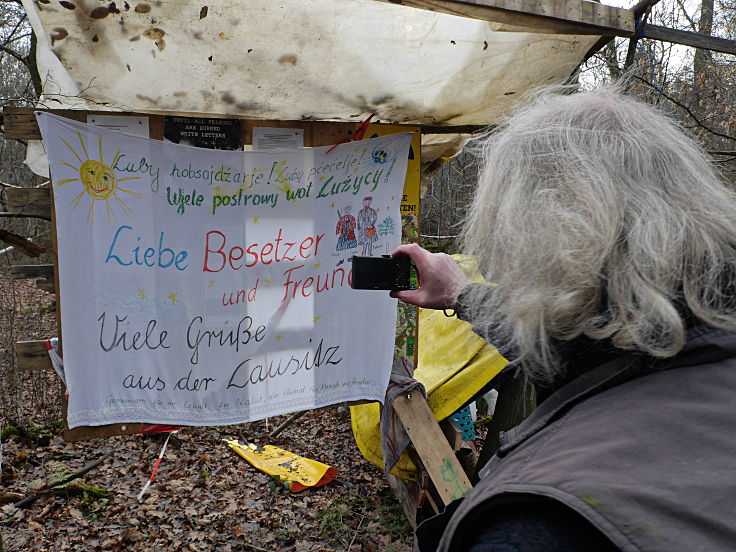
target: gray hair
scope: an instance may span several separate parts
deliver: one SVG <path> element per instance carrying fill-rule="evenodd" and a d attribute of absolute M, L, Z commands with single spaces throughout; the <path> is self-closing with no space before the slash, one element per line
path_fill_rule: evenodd
<path fill-rule="evenodd" d="M 653 108 L 611 89 L 570 94 L 558 89 L 539 93 L 483 140 L 483 164 L 477 194 L 464 231 L 466 252 L 476 256 L 481 273 L 498 287 L 483 306 L 480 323 L 504 347 L 519 353 L 519 361 L 533 378 L 551 380 L 563 368 L 553 346 L 554 341 L 568 341 L 582 335 L 597 340 L 608 339 L 616 347 L 662 358 L 674 356 L 685 344 L 685 311 L 715 327 L 736 330 L 734 263 L 736 259 L 736 201 L 703 150 L 668 118 Z"/>

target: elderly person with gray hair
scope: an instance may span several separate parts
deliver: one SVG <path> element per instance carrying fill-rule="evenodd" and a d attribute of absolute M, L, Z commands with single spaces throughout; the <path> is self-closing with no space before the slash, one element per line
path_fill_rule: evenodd
<path fill-rule="evenodd" d="M 476 256 L 479 269 L 492 285 L 470 284 L 448 255 L 430 253 L 416 245 L 400 246 L 393 255 L 410 255 L 420 271 L 420 289 L 391 293 L 407 302 L 432 309 L 453 309 L 529 377 L 537 390 L 539 407 L 524 423 L 502 436 L 500 450 L 482 470 L 479 483 L 454 509 L 428 521 L 416 531 L 419 550 L 470 550 L 475 552 L 736 550 L 736 314 L 736 201 L 703 151 L 658 110 L 611 90 L 566 94 L 552 90 L 539 95 L 485 139 L 479 188 L 465 228 L 466 252 Z"/>

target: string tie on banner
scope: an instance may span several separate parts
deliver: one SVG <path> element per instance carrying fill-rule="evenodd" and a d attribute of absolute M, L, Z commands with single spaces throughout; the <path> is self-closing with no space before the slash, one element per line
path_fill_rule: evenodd
<path fill-rule="evenodd" d="M 376 114 L 371 114 L 361 125 L 352 136 L 343 138 L 334 144 L 327 152 L 327 154 L 331 153 L 338 145 L 352 141 L 359 141 L 363 139 L 371 120 Z"/>

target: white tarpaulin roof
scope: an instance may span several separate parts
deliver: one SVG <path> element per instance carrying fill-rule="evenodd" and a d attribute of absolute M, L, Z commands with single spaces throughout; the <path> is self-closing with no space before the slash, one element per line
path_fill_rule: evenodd
<path fill-rule="evenodd" d="M 153 2 L 80 0 L 23 0 L 39 40 L 40 70 L 45 81 L 43 106 L 222 115 L 266 119 L 295 120 L 302 119 L 360 121 L 374 112 L 380 121 L 447 125 L 488 124 L 522 92 L 534 86 L 566 79 L 599 37 L 507 32 L 498 24 L 368 0 L 157 0 Z M 59 59 L 44 51 L 41 25 L 50 46 Z"/>

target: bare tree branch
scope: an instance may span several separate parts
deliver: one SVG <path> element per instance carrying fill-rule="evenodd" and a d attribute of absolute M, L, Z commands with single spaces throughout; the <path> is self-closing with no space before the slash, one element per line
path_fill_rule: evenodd
<path fill-rule="evenodd" d="M 8 35 L 7 39 L 3 42 L 3 46 L 6 46 L 15 39 L 11 40 L 13 36 L 18 29 L 26 19 L 28 15 L 24 14 L 22 18 L 20 18 L 13 29 Z"/>
<path fill-rule="evenodd" d="M 14 504 L 14 507 L 18 509 L 27 508 L 31 506 L 39 497 L 50 492 L 55 488 L 68 483 L 71 481 L 80 477 L 97 467 L 113 453 L 107 452 L 102 455 L 99 459 L 92 463 L 71 474 L 54 481 L 35 490 L 33 494 Z"/>
<path fill-rule="evenodd" d="M 22 56 L 13 50 L 2 45 L 0 45 L 0 52 L 3 52 L 13 57 L 25 65 L 27 65 L 27 61 L 25 57 Z"/>
<path fill-rule="evenodd" d="M 685 7 L 681 0 L 676 0 L 677 3 L 688 22 L 693 32 L 697 32 L 697 27 L 695 23 L 692 18 L 691 18 L 687 12 Z"/>
<path fill-rule="evenodd" d="M 29 32 L 30 33 L 23 34 L 9 40 L 5 43 L 6 45 L 31 36 L 33 34 Z"/>
<path fill-rule="evenodd" d="M 675 99 L 650 82 L 638 76 L 634 76 L 634 78 L 640 81 L 658 92 L 662 96 L 685 111 L 690 118 L 695 122 L 697 126 L 705 130 L 710 133 L 723 138 L 736 141 L 736 137 L 718 131 L 704 124 L 701 119 L 694 114 L 688 106 Z"/>
<path fill-rule="evenodd" d="M 49 216 L 37 214 L 30 213 L 16 212 L 18 213 L 12 212 L 0 212 L 0 217 L 17 218 L 35 218 L 43 220 L 50 221 L 51 219 Z"/>

